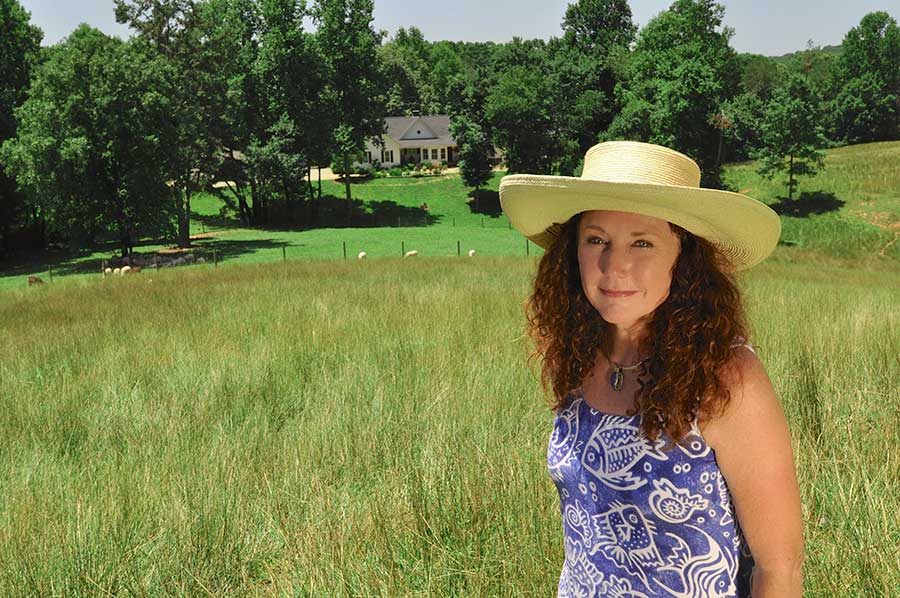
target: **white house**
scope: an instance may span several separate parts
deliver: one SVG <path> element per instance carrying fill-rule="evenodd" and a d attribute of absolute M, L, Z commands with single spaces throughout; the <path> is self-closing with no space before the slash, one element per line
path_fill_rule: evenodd
<path fill-rule="evenodd" d="M 410 163 L 438 163 L 443 162 L 452 166 L 456 164 L 458 159 L 458 151 L 456 142 L 449 133 L 449 115 L 426 115 L 416 116 L 385 117 L 386 131 L 383 135 L 384 148 L 378 147 L 372 140 L 368 140 L 363 157 L 364 162 L 354 162 L 354 166 L 378 164 L 383 167 L 400 166 Z"/>

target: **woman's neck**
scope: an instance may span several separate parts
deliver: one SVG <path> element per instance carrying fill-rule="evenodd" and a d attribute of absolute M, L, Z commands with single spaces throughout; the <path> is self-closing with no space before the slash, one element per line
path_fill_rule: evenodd
<path fill-rule="evenodd" d="M 617 325 L 613 329 L 613 333 L 610 340 L 611 344 L 609 352 L 609 360 L 618 364 L 628 366 L 636 363 L 647 357 L 647 355 L 642 354 L 640 347 L 642 342 L 646 335 L 645 329 L 633 329 L 622 328 Z"/>

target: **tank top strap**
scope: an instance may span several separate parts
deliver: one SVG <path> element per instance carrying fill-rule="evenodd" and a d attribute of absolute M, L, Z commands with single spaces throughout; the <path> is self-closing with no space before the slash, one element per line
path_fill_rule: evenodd
<path fill-rule="evenodd" d="M 741 346 L 748 348 L 754 355 L 758 355 L 756 351 L 751 344 L 747 343 L 743 337 L 739 336 L 735 338 L 730 346 L 731 348 L 735 348 Z"/>

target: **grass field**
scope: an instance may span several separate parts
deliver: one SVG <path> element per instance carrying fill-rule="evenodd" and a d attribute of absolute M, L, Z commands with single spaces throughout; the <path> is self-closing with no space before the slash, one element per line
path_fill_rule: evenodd
<path fill-rule="evenodd" d="M 525 360 L 528 344 L 522 339 L 522 309 L 536 261 L 508 257 L 468 259 L 316 261 L 192 268 L 96 282 L 73 278 L 39 288 L 10 290 L 0 299 L 0 419 L 0 464 L 0 595 L 428 596 L 551 596 L 564 558 L 558 498 L 544 463 L 552 415 Z M 757 347 L 789 416 L 801 486 L 807 544 L 806 597 L 896 596 L 900 591 L 900 498 L 897 493 L 900 429 L 900 281 L 879 272 L 767 262 L 743 276 Z"/>
<path fill-rule="evenodd" d="M 496 195 L 486 194 L 474 211 L 457 176 L 373 181 L 353 186 L 357 211 L 383 226 L 298 230 L 240 229 L 212 195 L 195 199 L 192 232 L 218 234 L 197 240 L 199 255 L 215 252 L 222 262 L 101 279 L 97 261 L 116 252 L 108 247 L 52 261 L 54 282 L 26 289 L 25 275 L 48 277 L 44 258 L 6 266 L 0 285 L 0 595 L 56 596 L 452 596 L 541 597 L 553 595 L 563 559 L 559 501 L 544 462 L 552 420 L 535 375 L 527 369 L 522 309 L 539 255 L 496 211 Z M 806 597 L 900 596 L 900 497 L 897 492 L 900 433 L 900 168 L 900 142 L 830 150 L 824 173 L 800 183 L 801 200 L 789 205 L 779 184 L 758 178 L 749 164 L 730 165 L 725 172 L 727 185 L 771 204 L 782 213 L 783 241 L 770 259 L 742 275 L 756 345 L 789 418 L 801 487 L 806 541 Z M 329 199 L 324 215 L 339 225 L 344 203 Z M 342 197 L 342 186 L 325 181 L 325 194 Z M 350 258 L 365 249 L 371 260 L 342 259 L 344 241 Z M 401 260 L 401 243 L 423 258 Z M 456 258 L 457 240 L 463 253 L 476 248 L 476 259 Z M 153 252 L 164 245 L 148 240 L 138 251 Z"/>

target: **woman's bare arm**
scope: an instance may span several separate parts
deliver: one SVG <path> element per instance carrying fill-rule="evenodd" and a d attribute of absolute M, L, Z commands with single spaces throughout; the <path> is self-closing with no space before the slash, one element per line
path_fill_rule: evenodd
<path fill-rule="evenodd" d="M 804 556 L 801 503 L 789 431 L 783 411 L 762 362 L 749 350 L 741 347 L 736 349 L 723 377 L 731 393 L 731 401 L 722 416 L 707 423 L 701 432 L 715 451 L 718 464 L 732 496 L 735 512 L 756 563 L 752 581 L 752 598 L 793 598 L 802 596 L 802 564 Z"/>

